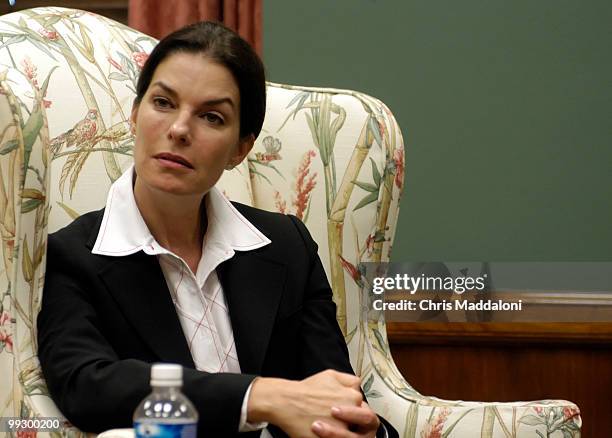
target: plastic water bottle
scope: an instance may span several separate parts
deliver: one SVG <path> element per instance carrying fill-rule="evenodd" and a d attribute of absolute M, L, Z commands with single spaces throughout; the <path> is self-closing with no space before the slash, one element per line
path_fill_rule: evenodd
<path fill-rule="evenodd" d="M 181 391 L 183 370 L 180 365 L 172 364 L 154 364 L 151 369 L 151 382 L 152 392 L 140 404 L 133 415 L 135 438 L 196 438 L 197 432 L 198 413 L 194 406 Z"/>

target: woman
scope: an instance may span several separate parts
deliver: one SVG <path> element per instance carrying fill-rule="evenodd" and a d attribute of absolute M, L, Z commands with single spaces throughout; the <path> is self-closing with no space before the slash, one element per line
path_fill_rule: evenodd
<path fill-rule="evenodd" d="M 265 82 L 263 64 L 247 43 L 220 24 L 197 23 L 169 35 L 156 46 L 142 70 L 131 115 L 132 130 L 135 135 L 134 166 L 112 185 L 105 209 L 84 215 L 67 227 L 49 236 L 47 270 L 42 307 L 38 320 L 39 358 L 52 396 L 66 417 L 85 432 L 130 426 L 133 409 L 149 391 L 150 363 L 172 362 L 184 365 L 184 391 L 200 411 L 199 435 L 230 437 L 250 430 L 256 437 L 264 427 L 262 436 L 339 437 L 370 437 L 388 432 L 362 398 L 359 379 L 352 374 L 346 346 L 336 322 L 331 290 L 316 252 L 316 246 L 303 224 L 294 218 L 228 202 L 214 186 L 225 169 L 234 167 L 246 157 L 261 129 L 265 112 Z"/>

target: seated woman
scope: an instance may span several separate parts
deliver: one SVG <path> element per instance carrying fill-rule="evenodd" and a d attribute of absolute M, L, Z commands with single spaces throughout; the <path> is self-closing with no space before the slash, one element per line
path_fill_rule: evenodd
<path fill-rule="evenodd" d="M 39 357 L 51 395 L 67 418 L 82 430 L 96 432 L 111 428 L 131 426 L 133 410 L 149 391 L 150 366 L 157 361 L 184 365 L 184 393 L 193 401 L 200 414 L 199 436 L 230 437 L 246 431 L 248 436 L 349 437 L 397 436 L 391 425 L 383 425 L 363 399 L 359 379 L 353 375 L 345 343 L 336 321 L 332 293 L 317 253 L 317 247 L 303 224 L 295 217 L 272 213 L 230 202 L 214 187 L 224 170 L 236 166 L 246 157 L 262 127 L 266 103 L 264 70 L 261 61 L 246 42 L 222 25 L 204 22 L 188 26 L 166 37 L 155 47 L 141 73 L 130 118 L 135 137 L 134 164 L 111 186 L 105 209 L 83 215 L 67 227 L 49 236 L 46 278 L 41 312 L 38 317 Z"/>

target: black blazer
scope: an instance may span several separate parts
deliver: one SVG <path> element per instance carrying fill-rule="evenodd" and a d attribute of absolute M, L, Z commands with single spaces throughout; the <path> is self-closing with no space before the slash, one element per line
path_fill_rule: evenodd
<path fill-rule="evenodd" d="M 211 374 L 196 370 L 157 258 L 141 252 L 126 257 L 111 257 L 91 254 L 91 250 L 98 234 L 104 210 L 85 214 L 63 229 L 48 236 L 47 264 L 42 306 L 38 319 L 38 356 L 51 395 L 59 408 L 74 425 L 85 431 L 97 432 L 116 427 L 131 427 L 133 410 L 150 391 L 150 365 L 155 362 L 179 363 L 184 367 L 184 391 L 199 411 L 199 435 L 209 437 L 258 436 L 260 432 L 237 434 L 241 406 L 246 390 L 256 376 L 301 379 L 329 368 L 353 374 L 348 357 L 348 351 L 335 317 L 336 309 L 329 284 L 317 253 L 317 246 L 303 224 L 295 217 L 272 213 L 235 203 L 235 207 L 273 243 L 255 250 L 238 253 L 216 269 L 226 297 L 242 374 L 221 373 Z M 280 430 L 270 426 L 273 436 L 286 436 Z"/>

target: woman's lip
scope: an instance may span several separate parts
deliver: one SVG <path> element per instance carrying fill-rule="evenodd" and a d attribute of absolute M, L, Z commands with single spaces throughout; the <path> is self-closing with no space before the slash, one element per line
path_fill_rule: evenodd
<path fill-rule="evenodd" d="M 156 159 L 161 166 L 164 167 L 174 169 L 189 170 L 187 169 L 191 169 L 185 165 L 179 162 L 173 161 L 165 158 L 157 157 Z"/>
<path fill-rule="evenodd" d="M 176 168 L 186 168 L 193 169 L 193 167 L 189 161 L 182 157 L 177 155 L 166 153 L 157 154 L 154 158 L 163 163 L 169 167 Z"/>

